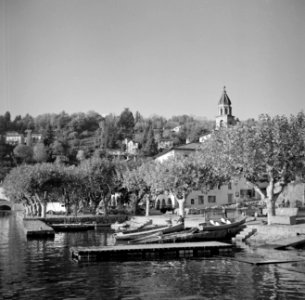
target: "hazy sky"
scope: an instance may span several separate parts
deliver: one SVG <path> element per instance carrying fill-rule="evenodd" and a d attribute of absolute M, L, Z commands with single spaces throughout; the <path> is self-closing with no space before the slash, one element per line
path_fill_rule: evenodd
<path fill-rule="evenodd" d="M 44 113 L 58 113 L 64 110 L 69 113 L 95 111 L 101 114 L 120 114 L 126 107 L 147 117 L 155 114 L 167 117 L 184 114 L 200 116 L 212 119 L 217 115 L 217 104 L 225 84 L 233 106 L 233 114 L 241 119 L 256 118 L 260 113 L 293 115 L 304 109 L 305 69 L 305 1 L 301 0 L 108 0 L 0 0 L 0 98 L 0 114 L 10 111 L 12 115 L 29 113 L 33 116 Z"/>

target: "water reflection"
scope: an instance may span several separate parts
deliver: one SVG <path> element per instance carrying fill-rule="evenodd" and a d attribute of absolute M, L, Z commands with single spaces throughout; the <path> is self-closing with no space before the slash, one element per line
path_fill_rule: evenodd
<path fill-rule="evenodd" d="M 305 262 L 274 265 L 255 266 L 231 260 L 214 257 L 209 259 L 150 261 L 115 262 L 105 262 L 82 264 L 73 263 L 70 258 L 69 248 L 73 246 L 81 246 L 92 245 L 96 246 L 115 243 L 110 232 L 101 229 L 84 232 L 58 233 L 53 240 L 26 240 L 23 231 L 14 214 L 1 214 L 0 219 L 0 295 L 5 299 L 173 299 L 303 299 L 305 295 Z M 236 258 L 260 257 L 262 253 L 258 250 L 248 250 L 236 254 Z M 304 250 L 293 251 L 293 255 L 298 255 L 305 258 Z M 290 256 L 291 252 L 278 252 Z"/>

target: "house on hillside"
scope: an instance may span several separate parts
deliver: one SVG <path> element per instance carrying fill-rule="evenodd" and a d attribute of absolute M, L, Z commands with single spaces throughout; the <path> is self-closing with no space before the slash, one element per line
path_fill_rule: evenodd
<path fill-rule="evenodd" d="M 131 140 L 125 139 L 123 143 L 124 144 L 126 145 L 126 153 L 130 155 L 137 155 L 139 151 L 139 143 L 135 142 Z"/>
<path fill-rule="evenodd" d="M 169 148 L 164 151 L 160 153 L 154 157 L 155 161 L 162 162 L 172 157 L 182 156 L 185 157 L 189 156 L 189 155 L 195 151 L 200 147 L 200 143 L 190 143 L 183 145 Z"/>
<path fill-rule="evenodd" d="M 30 130 L 26 130 L 25 132 L 26 134 L 26 138 L 24 134 L 21 134 L 15 131 L 10 131 L 6 132 L 5 137 L 5 143 L 12 145 L 24 144 L 25 143 L 28 145 L 35 144 L 41 141 L 42 137 L 42 134 L 38 133 L 34 133 Z"/>
<path fill-rule="evenodd" d="M 179 126 L 177 126 L 172 129 L 171 128 L 171 132 L 179 133 L 182 127 L 180 124 Z"/>
<path fill-rule="evenodd" d="M 24 135 L 19 133 L 15 131 L 7 131 L 5 135 L 5 143 L 7 144 L 14 145 L 23 144 L 24 142 Z"/>
<path fill-rule="evenodd" d="M 212 135 L 210 132 L 209 134 L 205 134 L 205 135 L 199 137 L 199 143 L 203 143 L 209 139 Z"/>
<path fill-rule="evenodd" d="M 162 150 L 172 148 L 173 146 L 173 140 L 169 139 L 161 139 L 158 143 L 158 150 Z"/>

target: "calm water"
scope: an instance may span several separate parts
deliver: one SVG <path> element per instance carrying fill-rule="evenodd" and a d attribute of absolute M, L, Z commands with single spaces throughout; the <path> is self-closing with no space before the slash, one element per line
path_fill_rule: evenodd
<path fill-rule="evenodd" d="M 255 266 L 229 259 L 212 258 L 204 260 L 143 261 L 139 262 L 104 262 L 85 264 L 79 264 L 70 260 L 69 246 L 102 245 L 113 242 L 110 234 L 102 231 L 91 231 L 79 233 L 64 233 L 56 234 L 54 240 L 26 240 L 23 231 L 14 214 L 0 214 L 0 299 L 188 299 L 305 299 L 305 263 L 289 263 L 278 265 Z M 236 259 L 244 259 L 261 255 L 255 250 L 249 249 L 235 254 Z M 291 254 L 305 258 L 304 250 L 297 250 Z"/>

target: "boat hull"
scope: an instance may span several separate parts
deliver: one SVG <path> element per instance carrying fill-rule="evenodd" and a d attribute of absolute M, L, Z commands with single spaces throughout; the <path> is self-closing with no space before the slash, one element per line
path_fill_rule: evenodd
<path fill-rule="evenodd" d="M 171 243 L 188 242 L 211 241 L 217 241 L 226 240 L 230 239 L 240 232 L 243 227 L 244 227 L 245 219 L 241 219 L 236 222 L 226 225 L 230 226 L 213 226 L 211 230 L 207 230 L 212 226 L 207 226 L 204 230 L 200 230 L 197 228 L 188 229 L 178 232 L 170 233 L 166 234 L 164 233 L 154 234 L 138 239 L 134 240 L 134 242 L 139 244 L 162 243 Z"/>
<path fill-rule="evenodd" d="M 149 235 L 161 233 L 165 234 L 183 230 L 184 229 L 184 225 L 183 223 L 179 223 L 179 224 L 171 226 L 163 225 L 165 226 L 158 227 L 153 229 L 136 232 L 131 233 L 127 233 L 123 232 L 115 233 L 113 235 L 116 240 L 133 240 L 141 238 Z"/>

